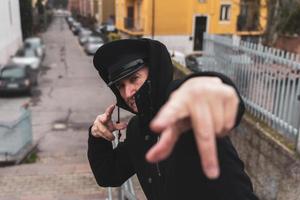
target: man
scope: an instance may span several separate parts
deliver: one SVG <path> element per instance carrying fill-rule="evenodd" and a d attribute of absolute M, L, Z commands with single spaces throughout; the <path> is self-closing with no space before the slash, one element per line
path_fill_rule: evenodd
<path fill-rule="evenodd" d="M 244 106 L 232 82 L 226 77 L 220 74 L 212 72 L 205 72 L 192 75 L 182 80 L 172 81 L 173 67 L 169 54 L 165 46 L 157 41 L 146 39 L 128 39 L 116 41 L 106 44 L 99 48 L 94 57 L 94 65 L 101 77 L 107 84 L 115 95 L 117 100 L 117 106 L 136 114 L 130 121 L 128 126 L 124 123 L 114 123 L 111 118 L 115 105 L 109 106 L 104 113 L 98 116 L 89 130 L 89 144 L 88 155 L 91 167 L 98 184 L 102 186 L 119 186 L 129 178 L 136 173 L 145 194 L 149 200 L 174 200 L 178 199 L 233 200 L 257 199 L 253 192 L 252 185 L 247 175 L 244 171 L 244 167 L 229 139 L 225 136 L 228 131 L 238 124 L 244 111 Z M 112 131 L 127 128 L 126 139 L 113 150 L 111 142 L 114 138 Z"/>

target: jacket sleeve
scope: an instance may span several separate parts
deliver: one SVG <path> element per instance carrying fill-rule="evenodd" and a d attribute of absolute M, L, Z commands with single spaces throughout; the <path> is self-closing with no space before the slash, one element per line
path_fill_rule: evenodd
<path fill-rule="evenodd" d="M 135 173 L 134 167 L 132 165 L 129 154 L 128 149 L 126 142 L 120 142 L 117 147 L 113 150 L 112 143 L 102 138 L 98 138 L 94 137 L 91 133 L 91 127 L 89 128 L 88 149 L 88 159 L 93 173 L 98 184 L 103 187 L 116 187 L 120 186 Z"/>
<path fill-rule="evenodd" d="M 239 103 L 238 114 L 237 112 L 235 127 L 239 124 L 241 120 L 245 110 L 245 106 L 241 96 L 237 88 L 231 79 L 226 76 L 223 74 L 217 72 L 213 72 L 207 71 L 206 72 L 202 72 L 194 73 L 184 78 L 185 79 L 177 80 L 173 81 L 171 85 L 170 83 L 168 90 L 168 95 L 167 93 L 168 97 L 172 92 L 173 91 L 180 87 L 185 81 L 191 78 L 203 76 L 217 77 L 221 79 L 223 83 L 224 83 L 233 87 L 235 90 L 239 98 Z"/>

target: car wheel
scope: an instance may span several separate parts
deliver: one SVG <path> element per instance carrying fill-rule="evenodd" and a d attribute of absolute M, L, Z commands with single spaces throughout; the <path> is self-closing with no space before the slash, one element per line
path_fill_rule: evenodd
<path fill-rule="evenodd" d="M 31 97 L 32 95 L 33 97 L 33 87 L 32 87 L 28 88 L 28 89 L 26 93 L 27 95 Z"/>
<path fill-rule="evenodd" d="M 33 85 L 36 86 L 38 86 L 38 79 L 37 77 Z"/>

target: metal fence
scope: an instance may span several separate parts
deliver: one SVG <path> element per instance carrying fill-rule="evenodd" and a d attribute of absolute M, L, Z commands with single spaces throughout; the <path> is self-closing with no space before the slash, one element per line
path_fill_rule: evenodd
<path fill-rule="evenodd" d="M 137 200 L 133 186 L 132 179 L 130 177 L 125 183 L 124 182 L 122 186 L 117 189 L 118 195 L 117 199 L 120 200 Z M 108 189 L 108 196 L 107 200 L 113 200 L 112 189 L 110 186 Z M 118 135 L 115 135 L 115 140 L 113 142 L 113 148 L 115 148 L 117 146 L 118 142 Z"/>
<path fill-rule="evenodd" d="M 204 39 L 204 45 L 203 70 L 215 71 L 223 73 L 230 77 L 236 84 L 246 104 L 247 110 L 256 117 L 289 138 L 292 138 L 296 143 L 300 133 L 300 85 L 299 81 L 300 77 L 300 56 L 295 54 L 257 44 L 236 40 L 225 36 L 211 35 L 205 34 Z"/>
<path fill-rule="evenodd" d="M 5 112 L 1 112 L 6 114 L 6 119 L 10 118 L 9 121 L 4 121 L 0 119 L 0 161 L 13 161 L 13 157 L 17 155 L 25 146 L 32 143 L 32 135 L 31 116 L 30 111 L 22 108 L 22 109 L 17 111 L 7 110 Z"/>

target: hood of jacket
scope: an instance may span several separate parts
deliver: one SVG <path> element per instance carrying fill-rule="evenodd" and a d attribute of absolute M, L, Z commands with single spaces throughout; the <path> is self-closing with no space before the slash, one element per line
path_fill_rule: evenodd
<path fill-rule="evenodd" d="M 126 39 L 129 45 L 132 40 L 134 42 L 139 41 L 145 47 L 147 56 L 147 66 L 149 69 L 148 79 L 145 82 L 135 95 L 135 99 L 136 103 L 139 113 L 134 113 L 136 114 L 143 115 L 151 113 L 151 119 L 155 113 L 156 113 L 166 100 L 166 92 L 169 84 L 172 80 L 173 76 L 173 67 L 171 59 L 169 53 L 167 49 L 163 44 L 158 41 L 149 39 L 141 39 Z M 109 82 L 108 72 L 107 68 L 102 67 L 98 64 L 102 62 L 98 60 L 96 52 L 93 60 L 95 68 L 96 68 L 100 76 L 104 81 L 107 85 Z M 121 96 L 118 89 L 113 85 L 111 85 L 110 88 L 116 97 L 117 102 L 117 106 L 122 108 L 133 113 L 132 109 L 127 105 Z M 120 57 L 116 55 L 108 55 L 113 59 Z M 98 50 L 98 52 L 101 51 L 101 46 Z M 114 41 L 110 43 L 119 42 L 120 41 Z M 131 49 L 130 45 L 127 47 Z M 115 51 L 116 54 L 119 52 Z M 109 43 L 106 45 L 110 45 Z"/>

